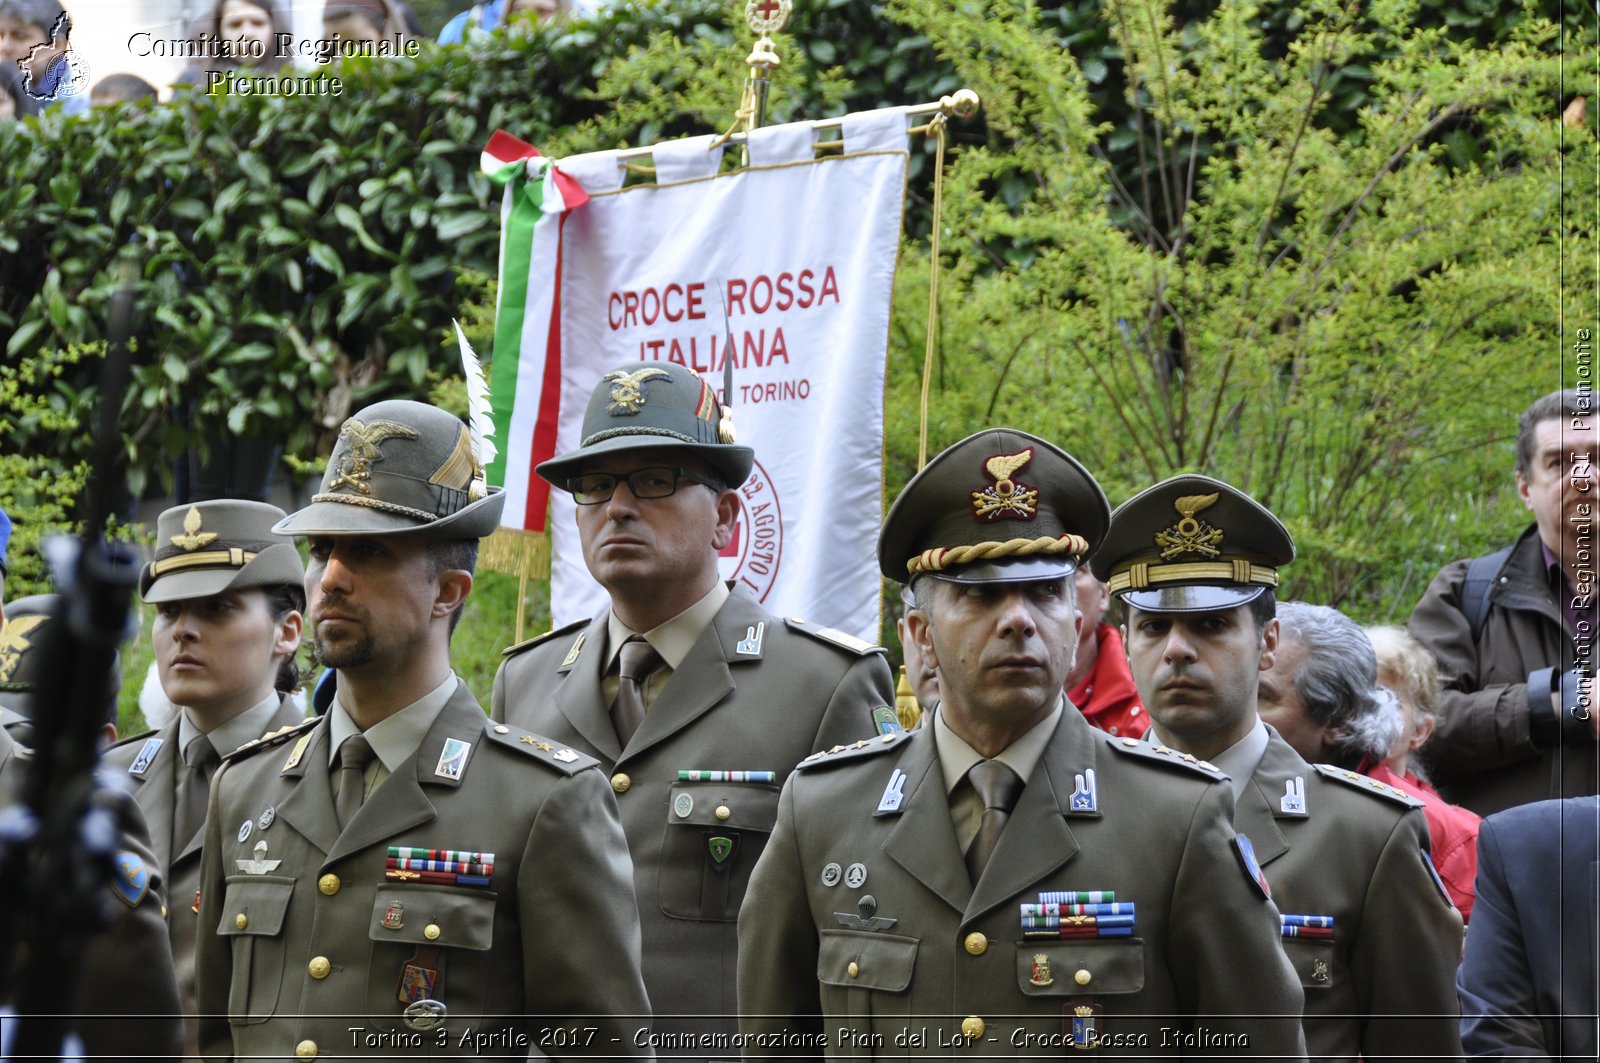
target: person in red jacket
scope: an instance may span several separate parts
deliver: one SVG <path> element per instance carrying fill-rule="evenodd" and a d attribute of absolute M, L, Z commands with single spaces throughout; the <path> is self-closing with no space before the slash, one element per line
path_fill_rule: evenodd
<path fill-rule="evenodd" d="M 1078 608 L 1083 618 L 1079 631 L 1079 643 L 1075 663 L 1065 683 L 1068 698 L 1080 711 L 1090 724 L 1112 735 L 1136 739 L 1143 737 L 1150 724 L 1129 669 L 1122 638 L 1115 627 L 1103 620 L 1110 601 L 1107 588 L 1084 566 L 1076 574 Z"/>

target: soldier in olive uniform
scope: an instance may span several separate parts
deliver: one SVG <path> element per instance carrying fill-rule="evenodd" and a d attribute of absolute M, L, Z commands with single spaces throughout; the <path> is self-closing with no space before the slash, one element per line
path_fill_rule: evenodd
<path fill-rule="evenodd" d="M 1236 802 L 1235 829 L 1250 842 L 1283 921 L 1282 945 L 1304 987 L 1306 1044 L 1316 1060 L 1458 1058 L 1460 1047 L 1454 977 L 1462 942 L 1461 919 L 1432 868 L 1421 802 L 1398 790 L 1334 766 L 1309 764 L 1257 715 L 1258 682 L 1280 649 L 1274 599 L 1278 568 L 1294 559 L 1293 541 L 1272 513 L 1221 481 L 1190 474 L 1169 479 L 1142 492 L 1115 511 L 1106 543 L 1094 557 L 1095 572 L 1128 606 L 1127 651 L 1140 694 L 1154 722 L 1149 741 L 1213 762 L 1228 773 Z"/>
<path fill-rule="evenodd" d="M 521 728 L 491 724 L 449 663 L 449 633 L 471 590 L 478 540 L 496 527 L 504 496 L 487 488 L 469 431 L 456 417 L 420 402 L 388 401 L 368 407 L 344 422 L 318 495 L 275 530 L 310 539 L 307 598 L 317 657 L 339 673 L 335 699 L 323 717 L 241 748 L 213 779 L 202 866 L 198 983 L 202 1050 L 207 1058 L 515 1054 L 520 1056 L 649 1055 L 632 1046 L 647 1021 L 631 869 L 610 788 L 590 758 Z"/>
<path fill-rule="evenodd" d="M 917 594 L 909 632 L 940 677 L 941 702 L 918 731 L 860 741 L 804 761 L 783 789 L 774 834 L 755 872 L 740 917 L 740 1008 L 748 1055 L 857 1056 L 1050 1055 L 1097 1047 L 1143 1058 L 1188 1055 L 1279 1058 L 1301 1055 L 1301 990 L 1277 942 L 1278 912 L 1260 890 L 1231 830 L 1232 795 L 1220 773 L 1190 758 L 1094 730 L 1061 694 L 1078 643 L 1073 571 L 1106 531 L 1110 509 L 1097 483 L 1076 460 L 1043 439 L 997 428 L 967 438 L 934 459 L 907 485 L 886 519 L 878 547 L 881 569 Z"/>
<path fill-rule="evenodd" d="M 107 766 L 125 775 L 151 827 L 153 845 L 172 897 L 169 925 L 181 999 L 189 1020 L 187 1054 L 198 1056 L 194 968 L 198 921 L 198 892 L 204 820 L 210 780 L 223 756 L 265 734 L 299 722 L 305 712 L 288 696 L 299 679 L 292 659 L 299 645 L 304 605 L 304 568 L 292 541 L 270 530 L 286 514 L 275 506 L 253 501 L 217 500 L 170 508 L 158 517 L 155 556 L 140 575 L 142 601 L 157 607 L 151 639 L 166 697 L 182 708 L 166 726 L 123 741 L 105 753 Z"/>
<path fill-rule="evenodd" d="M 574 494 L 586 564 L 612 600 L 605 613 L 511 649 L 494 687 L 493 716 L 558 738 L 600 761 L 612 780 L 634 864 L 644 941 L 645 976 L 662 1042 L 682 1049 L 697 1034 L 731 1035 L 735 1029 L 736 919 L 749 876 L 772 828 L 780 784 L 799 760 L 820 749 L 897 727 L 891 677 L 881 650 L 843 633 L 799 619 L 777 617 L 718 576 L 718 551 L 729 542 L 753 460 L 752 448 L 734 445 L 728 416 L 705 381 L 680 365 L 627 365 L 608 374 L 590 398 L 580 448 L 538 466 L 539 475 Z M 714 1036 L 702 1056 L 732 1056 Z M 648 657 L 640 666 L 629 658 L 634 649 Z M 705 1017 L 675 1023 L 671 1015 Z M 741 503 L 759 511 L 760 497 Z"/>
<path fill-rule="evenodd" d="M 123 1059 L 167 1059 L 182 1049 L 183 1026 L 166 921 L 168 908 L 162 870 L 151 851 L 149 833 L 133 797 L 106 784 L 95 800 L 115 805 L 124 827 L 107 905 L 111 924 L 88 939 L 81 965 L 80 983 L 69 1011 L 84 1052 L 87 1056 Z M 40 643 L 45 627 L 54 622 L 53 613 L 28 611 L 0 632 L 0 672 L 17 681 L 5 696 L 9 709 L 31 723 L 33 710 L 27 658 Z M 33 753 L 14 741 L 8 728 L 0 728 L 0 809 L 17 801 Z M 59 601 L 50 595 L 39 599 Z"/>

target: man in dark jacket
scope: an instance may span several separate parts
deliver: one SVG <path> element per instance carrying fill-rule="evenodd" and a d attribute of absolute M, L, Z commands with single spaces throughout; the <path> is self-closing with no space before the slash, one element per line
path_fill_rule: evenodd
<path fill-rule="evenodd" d="M 1438 728 L 1424 758 L 1443 796 L 1482 815 L 1539 799 L 1600 793 L 1600 766 L 1595 753 L 1600 730 L 1593 706 L 1594 552 L 1596 418 L 1592 397 L 1570 390 L 1547 394 L 1522 413 L 1517 431 L 1516 490 L 1536 520 L 1499 561 L 1462 559 L 1438 572 L 1410 618 L 1409 630 L 1436 656 L 1444 688 Z"/>

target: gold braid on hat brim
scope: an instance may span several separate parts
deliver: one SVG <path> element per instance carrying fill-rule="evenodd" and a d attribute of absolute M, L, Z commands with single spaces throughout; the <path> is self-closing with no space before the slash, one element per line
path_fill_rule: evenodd
<path fill-rule="evenodd" d="M 1198 562 L 1168 564 L 1136 563 L 1112 575 L 1106 584 L 1110 593 L 1142 590 L 1155 585 L 1174 582 L 1213 581 L 1276 587 L 1279 583 L 1276 568 L 1255 563 L 1245 559 L 1236 559 L 1228 561 Z"/>
<path fill-rule="evenodd" d="M 908 573 L 912 576 L 941 571 L 953 566 L 994 559 L 1040 555 L 1066 554 L 1081 556 L 1088 552 L 1087 540 L 1070 532 L 1059 537 L 1018 538 L 1002 541 L 992 541 L 960 546 L 925 550 L 907 562 Z"/>

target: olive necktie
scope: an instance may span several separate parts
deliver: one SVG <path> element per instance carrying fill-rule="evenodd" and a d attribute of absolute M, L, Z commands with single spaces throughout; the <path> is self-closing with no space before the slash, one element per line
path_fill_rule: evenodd
<path fill-rule="evenodd" d="M 339 766 L 340 770 L 339 789 L 335 806 L 336 816 L 341 830 L 352 820 L 363 803 L 365 787 L 365 770 L 374 757 L 374 752 L 364 736 L 357 734 L 344 739 L 339 751 Z"/>
<path fill-rule="evenodd" d="M 190 740 L 183 753 L 187 769 L 178 789 L 173 843 L 174 853 L 181 852 L 203 827 L 206 814 L 210 780 L 221 759 L 210 739 L 204 734 Z"/>
<path fill-rule="evenodd" d="M 625 640 L 619 650 L 619 682 L 616 696 L 611 707 L 611 718 L 620 743 L 625 747 L 644 719 L 646 708 L 644 700 L 644 685 L 649 675 L 664 663 L 662 658 L 643 636 L 635 635 Z"/>
<path fill-rule="evenodd" d="M 1008 766 L 998 760 L 985 760 L 971 766 L 967 778 L 985 806 L 978 830 L 966 854 L 966 862 L 972 882 L 976 885 L 993 854 L 1009 815 L 1023 787 L 1023 780 Z"/>

